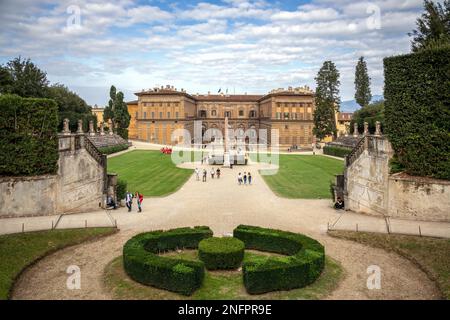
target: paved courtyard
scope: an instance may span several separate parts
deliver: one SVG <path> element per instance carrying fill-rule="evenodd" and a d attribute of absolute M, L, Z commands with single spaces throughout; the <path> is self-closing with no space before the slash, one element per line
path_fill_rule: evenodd
<path fill-rule="evenodd" d="M 137 213 L 136 206 L 130 214 L 124 207 L 108 214 L 104 211 L 66 216 L 59 219 L 57 228 L 80 227 L 118 223 L 119 233 L 100 240 L 67 248 L 45 258 L 26 271 L 17 283 L 12 297 L 16 299 L 110 299 L 110 293 L 105 290 L 102 283 L 103 270 L 110 261 L 121 254 L 123 244 L 132 236 L 137 233 L 150 230 L 200 225 L 206 225 L 211 227 L 216 236 L 230 234 L 237 225 L 244 224 L 256 225 L 304 233 L 317 239 L 323 243 L 328 255 L 341 263 L 345 271 L 346 277 L 339 286 L 328 298 L 333 299 L 430 299 L 439 297 L 439 293 L 434 283 L 421 271 L 409 261 L 395 254 L 348 241 L 333 238 L 325 234 L 329 225 L 335 228 L 351 229 L 357 221 L 359 230 L 386 231 L 386 222 L 382 219 L 349 213 L 338 212 L 332 209 L 330 200 L 297 200 L 278 198 L 267 186 L 257 171 L 262 168 L 262 164 L 252 164 L 246 167 L 235 167 L 231 169 L 222 169 L 222 178 L 212 180 L 209 175 L 206 183 L 196 180 L 194 174 L 178 192 L 163 198 L 144 198 L 143 213 Z M 65 271 L 69 265 L 79 265 L 82 273 L 82 290 L 67 290 L 65 285 L 67 277 Z M 382 270 L 382 290 L 368 290 L 366 284 L 367 277 L 366 270 L 371 265 L 379 265 Z M 238 171 L 250 171 L 254 177 L 252 186 L 238 186 L 237 181 Z M 435 232 L 450 236 L 450 224 L 436 224 Z M 7 224 L 21 226 L 20 219 L 14 220 L 10 219 L 1 225 L 4 233 Z M 394 227 L 415 229 L 415 225 L 410 222 L 400 222 Z M 49 224 L 58 217 L 44 217 L 38 219 L 40 225 Z M 422 232 L 427 233 L 427 224 L 423 223 Z M 31 228 L 32 219 L 25 219 Z M 183 165 L 192 167 L 191 163 Z"/>

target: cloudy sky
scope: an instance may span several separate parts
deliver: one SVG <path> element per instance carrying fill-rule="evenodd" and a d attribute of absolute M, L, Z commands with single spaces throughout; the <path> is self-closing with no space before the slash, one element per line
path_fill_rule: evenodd
<path fill-rule="evenodd" d="M 314 78 L 324 60 L 333 60 L 341 73 L 341 95 L 343 100 L 354 99 L 354 68 L 358 57 L 364 56 L 368 62 L 373 94 L 383 94 L 383 57 L 410 52 L 410 40 L 407 34 L 415 27 L 415 21 L 422 11 L 422 0 L 375 0 L 370 2 L 346 0 L 273 1 L 261 0 L 184 0 L 180 1 L 160 0 L 136 1 L 126 0 L 108 1 L 66 0 L 0 0 L 0 65 L 17 56 L 28 57 L 47 73 L 50 81 L 63 83 L 78 93 L 90 104 L 106 105 L 109 86 L 113 84 L 125 93 L 127 99 L 135 99 L 133 93 L 145 88 L 170 84 L 193 93 L 217 92 L 221 88 L 232 93 L 264 93 L 274 88 L 305 85 L 315 88 Z"/>

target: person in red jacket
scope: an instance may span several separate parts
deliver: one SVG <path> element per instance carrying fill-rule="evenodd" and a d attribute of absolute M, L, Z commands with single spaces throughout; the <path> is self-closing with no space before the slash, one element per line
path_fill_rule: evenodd
<path fill-rule="evenodd" d="M 141 208 L 143 200 L 143 195 L 138 192 L 136 192 L 135 196 L 137 200 L 138 210 L 138 212 L 142 212 L 142 206 Z"/>

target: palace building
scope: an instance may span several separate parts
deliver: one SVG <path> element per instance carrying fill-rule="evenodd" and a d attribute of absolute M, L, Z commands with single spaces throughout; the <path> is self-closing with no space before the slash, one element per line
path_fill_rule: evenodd
<path fill-rule="evenodd" d="M 236 131 L 254 129 L 259 133 L 259 129 L 267 129 L 268 143 L 269 145 L 272 130 L 277 129 L 279 136 L 279 143 L 281 147 L 297 146 L 310 148 L 314 140 L 313 131 L 314 93 L 307 86 L 298 88 L 276 89 L 264 95 L 255 95 L 245 94 L 237 95 L 219 94 L 191 95 L 181 88 L 180 92 L 172 86 L 149 89 L 136 93 L 138 100 L 127 103 L 131 119 L 129 130 L 129 138 L 165 145 L 172 145 L 182 142 L 182 137 L 176 137 L 174 142 L 170 140 L 175 129 L 187 129 L 193 138 L 194 121 L 202 120 L 202 133 L 211 128 L 220 129 L 224 134 L 224 119 L 228 117 L 230 127 Z"/>

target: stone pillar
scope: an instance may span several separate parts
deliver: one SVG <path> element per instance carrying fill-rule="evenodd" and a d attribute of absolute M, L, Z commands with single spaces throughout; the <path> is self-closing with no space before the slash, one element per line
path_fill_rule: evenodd
<path fill-rule="evenodd" d="M 89 135 L 91 136 L 95 136 L 94 125 L 93 120 L 90 120 L 89 123 Z"/>
<path fill-rule="evenodd" d="M 115 130 L 114 125 L 114 124 L 110 119 L 109 124 L 110 131 L 109 129 L 109 135 L 113 135 L 114 133 L 114 128 Z"/>
<path fill-rule="evenodd" d="M 71 134 L 69 126 L 69 119 L 65 118 L 63 122 L 63 134 L 65 135 L 69 135 Z"/>
<path fill-rule="evenodd" d="M 105 135 L 104 128 L 105 127 L 105 123 L 103 122 L 100 127 L 100 135 Z"/>
<path fill-rule="evenodd" d="M 376 121 L 376 127 L 375 134 L 376 136 L 380 136 L 382 135 L 381 130 L 381 123 L 378 121 Z"/>
<path fill-rule="evenodd" d="M 364 134 L 365 136 L 369 134 L 369 130 L 368 123 L 366 122 L 364 122 Z"/>
<path fill-rule="evenodd" d="M 78 121 L 78 127 L 77 132 L 78 134 L 82 134 L 84 133 L 83 130 L 83 122 L 80 118 Z"/>
<path fill-rule="evenodd" d="M 358 129 L 358 125 L 356 122 L 354 125 L 354 131 L 353 135 L 354 137 L 358 137 L 359 134 Z"/>

